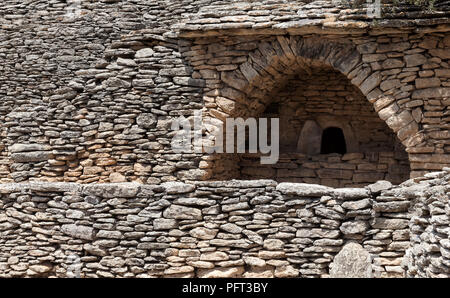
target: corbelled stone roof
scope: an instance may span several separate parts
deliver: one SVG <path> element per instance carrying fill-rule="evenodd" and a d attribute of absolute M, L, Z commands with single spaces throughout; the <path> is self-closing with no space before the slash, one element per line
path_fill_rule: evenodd
<path fill-rule="evenodd" d="M 173 27 L 180 31 L 181 36 L 217 35 L 224 33 L 247 34 L 249 30 L 256 31 L 260 33 L 313 33 L 318 30 L 335 32 L 345 29 L 346 33 L 363 32 L 372 29 L 383 29 L 392 28 L 407 30 L 427 27 L 431 31 L 448 31 L 450 22 L 450 1 L 437 1 L 433 10 L 429 10 L 415 5 L 403 4 L 395 7 L 388 3 L 382 4 L 382 17 L 376 20 L 368 14 L 368 5 L 364 2 L 357 5 L 350 5 L 341 0 L 309 1 L 262 0 L 258 1 L 226 1 L 201 8 L 197 13 L 186 15 L 186 21 Z"/>

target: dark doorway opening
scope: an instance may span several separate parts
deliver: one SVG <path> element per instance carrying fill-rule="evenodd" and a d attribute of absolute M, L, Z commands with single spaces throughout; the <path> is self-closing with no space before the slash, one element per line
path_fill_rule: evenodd
<path fill-rule="evenodd" d="M 335 127 L 329 127 L 323 131 L 321 145 L 321 154 L 327 154 L 334 153 L 345 154 L 347 151 L 345 139 L 342 129 Z"/>

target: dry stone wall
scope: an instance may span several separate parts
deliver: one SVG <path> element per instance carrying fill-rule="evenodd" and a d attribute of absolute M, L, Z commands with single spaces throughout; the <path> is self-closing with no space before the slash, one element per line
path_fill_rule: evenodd
<path fill-rule="evenodd" d="M 347 243 L 358 243 L 356 252 L 349 245 L 347 254 L 370 255 L 371 275 L 377 277 L 405 277 L 405 269 L 401 266 L 406 250 L 412 245 L 414 267 L 407 269 L 409 276 L 422 275 L 413 269 L 426 257 L 434 267 L 436 247 L 441 248 L 440 264 L 431 270 L 436 275 L 448 275 L 445 232 L 448 215 L 444 205 L 436 202 L 448 200 L 448 183 L 450 173 L 447 169 L 420 179 L 410 180 L 397 188 L 387 181 L 381 181 L 364 188 L 346 188 L 336 189 L 318 185 L 274 182 L 270 180 L 248 181 L 198 182 L 194 184 L 171 182 L 155 185 L 131 183 L 104 184 L 48 183 L 0 184 L 0 277 L 34 276 L 64 276 L 76 274 L 85 277 L 328 277 L 333 259 Z M 409 209 L 423 210 L 425 204 L 414 205 L 415 200 L 420 200 L 425 193 L 439 200 L 430 204 L 433 208 L 431 220 L 421 219 L 427 215 L 413 216 Z M 422 236 L 431 235 L 417 244 L 418 224 L 432 224 Z M 432 250 L 424 249 L 430 254 L 422 255 L 416 246 L 431 244 Z M 339 268 L 339 260 L 332 265 L 334 272 L 343 272 Z M 429 270 L 423 265 L 420 270 Z"/>
<path fill-rule="evenodd" d="M 432 180 L 428 187 L 422 191 L 416 193 L 411 221 L 409 225 L 410 229 L 410 248 L 408 248 L 403 265 L 406 270 L 406 276 L 411 277 L 432 278 L 439 277 L 444 277 L 448 278 L 450 274 L 450 229 L 450 207 L 449 203 L 450 193 L 450 187 L 445 181 L 440 179 L 445 173 L 437 173 L 428 175 Z"/>
<path fill-rule="evenodd" d="M 279 162 L 275 165 L 261 165 L 259 156 L 250 154 L 242 155 L 240 161 L 241 170 L 240 174 L 243 179 L 275 179 L 279 182 L 293 182 L 319 184 L 334 187 L 362 187 L 380 180 L 386 180 L 398 185 L 408 179 L 410 170 L 408 160 L 406 154 L 396 154 L 391 151 L 389 152 L 369 152 L 365 153 L 331 154 L 312 156 L 297 153 L 285 154 L 280 155 Z"/>
<path fill-rule="evenodd" d="M 172 120 L 181 115 L 190 117 L 197 108 L 217 123 L 228 117 L 258 117 L 282 92 L 287 83 L 300 73 L 312 78 L 318 69 L 330 68 L 346 77 L 346 86 L 354 85 L 406 148 L 413 178 L 449 165 L 450 48 L 448 3 L 438 3 L 433 13 L 406 6 L 401 14 L 384 11 L 385 18 L 378 23 L 368 19 L 364 8 L 351 9 L 331 1 L 310 1 L 118 0 L 78 1 L 4 0 L 0 12 L 0 277 L 30 276 L 137 277 L 185 276 L 210 277 L 264 276 L 287 277 L 320 277 L 345 275 L 345 256 L 361 256 L 361 272 L 373 276 L 448 276 L 448 203 L 448 170 L 406 182 L 397 188 L 384 181 L 364 188 L 334 189 L 326 186 L 284 183 L 267 180 L 200 182 L 194 180 L 241 178 L 244 155 L 175 154 L 170 147 Z M 374 177 L 395 182 L 404 163 L 394 148 L 388 155 L 380 151 L 378 162 L 370 156 L 359 157 L 350 179 L 335 176 L 337 166 L 342 175 L 353 159 L 336 156 L 312 157 L 314 170 L 320 181 L 301 176 L 302 182 L 348 187 L 350 182 L 369 184 Z M 277 172 L 288 172 L 284 166 L 294 160 L 287 157 Z M 308 167 L 296 160 L 297 171 L 305 171 Z"/>
<path fill-rule="evenodd" d="M 408 152 L 412 177 L 421 176 L 429 171 L 439 170 L 448 163 L 448 90 L 448 57 L 443 53 L 448 53 L 448 35 L 439 33 L 419 34 L 410 33 L 347 37 L 340 35 L 331 35 L 321 38 L 315 35 L 297 36 L 289 35 L 265 36 L 228 36 L 224 31 L 222 36 L 195 37 L 187 59 L 198 73 L 205 79 L 204 99 L 209 117 L 222 121 L 228 117 L 258 117 L 274 99 L 278 98 L 287 81 L 299 73 L 309 72 L 312 79 L 315 67 L 332 67 L 342 73 L 365 97 L 378 115 L 396 135 Z M 223 178 L 234 174 L 227 171 L 218 155 L 219 161 L 216 166 L 214 160 L 209 162 L 209 166 L 216 177 Z"/>
<path fill-rule="evenodd" d="M 309 3 L 298 1 L 223 1 L 195 0 L 173 1 L 81 1 L 81 6 L 72 12 L 72 2 L 31 0 L 25 1 L 6 0 L 0 11 L 1 27 L 0 38 L 0 92 L 1 100 L 0 181 L 5 183 L 37 180 L 80 183 L 134 181 L 152 184 L 175 180 L 192 180 L 240 178 L 239 158 L 198 154 L 174 154 L 170 147 L 172 119 L 180 115 L 192 116 L 193 110 L 204 109 L 205 116 L 220 120 L 228 116 L 258 116 L 269 103 L 275 86 L 282 86 L 293 74 L 310 71 L 325 64 L 345 74 L 352 84 L 358 87 L 380 116 L 397 135 L 407 149 L 413 178 L 448 165 L 448 104 L 449 92 L 448 57 L 449 39 L 446 27 L 448 20 L 448 6 L 439 4 L 433 13 L 418 12 L 417 8 L 408 8 L 399 24 L 391 13 L 378 25 L 367 20 L 361 9 L 348 9 L 327 1 L 313 1 Z"/>

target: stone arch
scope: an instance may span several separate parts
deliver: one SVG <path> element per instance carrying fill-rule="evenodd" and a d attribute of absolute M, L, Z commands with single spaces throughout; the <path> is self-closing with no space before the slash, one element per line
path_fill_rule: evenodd
<path fill-rule="evenodd" d="M 393 83 L 385 83 L 380 71 L 373 68 L 363 57 L 358 46 L 347 40 L 331 40 L 316 37 L 304 38 L 297 36 L 278 36 L 274 38 L 267 38 L 259 42 L 257 48 L 249 52 L 246 61 L 240 63 L 235 70 L 227 70 L 226 66 L 219 74 L 220 87 L 215 90 L 213 100 L 210 95 L 209 101 L 216 103 L 215 108 L 205 108 L 206 117 L 210 117 L 223 120 L 228 117 L 250 117 L 261 114 L 270 103 L 270 95 L 275 94 L 284 86 L 280 83 L 284 81 L 286 77 L 292 76 L 301 71 L 307 74 L 312 74 L 314 69 L 324 65 L 344 75 L 367 99 L 382 120 L 392 129 L 404 146 L 408 147 L 415 146 L 420 142 L 416 136 L 419 131 L 419 126 L 409 110 L 401 110 L 395 102 L 392 89 L 396 90 L 400 88 Z M 349 152 L 357 150 L 351 128 L 341 123 L 339 127 L 344 131 L 349 142 L 348 146 Z M 215 158 L 207 157 L 211 161 Z"/>

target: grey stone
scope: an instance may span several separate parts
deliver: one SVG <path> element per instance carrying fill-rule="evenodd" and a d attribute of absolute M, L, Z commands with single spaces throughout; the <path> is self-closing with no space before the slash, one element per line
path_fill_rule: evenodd
<path fill-rule="evenodd" d="M 8 147 L 8 151 L 12 153 L 26 152 L 35 151 L 48 151 L 52 148 L 48 145 L 38 144 L 15 144 L 13 145 Z"/>
<path fill-rule="evenodd" d="M 191 184 L 187 184 L 180 182 L 165 182 L 167 183 L 162 183 L 161 186 L 165 188 L 166 192 L 169 194 L 178 194 L 191 192 L 195 190 L 195 186 Z"/>
<path fill-rule="evenodd" d="M 347 235 L 356 234 L 363 234 L 368 230 L 369 226 L 367 222 L 359 221 L 347 221 L 349 222 L 345 222 L 340 226 L 340 230 L 343 234 Z"/>
<path fill-rule="evenodd" d="M 96 196 L 106 198 L 132 198 L 136 197 L 137 193 L 139 192 L 140 186 L 138 183 L 113 183 L 115 184 L 110 184 L 90 185 L 84 186 L 83 191 L 84 194 Z"/>
<path fill-rule="evenodd" d="M 152 57 L 154 54 L 154 50 L 150 48 L 145 48 L 138 50 L 135 55 L 135 58 L 139 58 L 137 59 Z"/>
<path fill-rule="evenodd" d="M 176 220 L 174 219 L 173 219 L 158 218 L 153 221 L 153 226 L 155 230 L 167 230 L 174 229 L 178 227 L 178 224 Z"/>
<path fill-rule="evenodd" d="M 335 257 L 333 261 L 330 265 L 330 277 L 335 278 L 373 278 L 373 271 L 371 263 L 371 258 L 369 253 L 360 245 L 356 243 L 347 243 L 342 249 Z"/>
<path fill-rule="evenodd" d="M 384 190 L 387 190 L 393 187 L 392 183 L 388 181 L 379 181 L 375 183 L 367 186 L 367 187 L 370 192 L 374 194 L 379 193 Z"/>
<path fill-rule="evenodd" d="M 156 126 L 157 121 L 157 117 L 155 115 L 148 113 L 141 113 L 136 119 L 136 123 L 141 127 L 145 129 L 148 129 L 153 127 Z"/>
<path fill-rule="evenodd" d="M 36 152 L 16 153 L 11 154 L 11 159 L 17 162 L 23 163 L 32 162 L 46 161 L 52 158 L 53 158 L 53 153 L 49 151 L 34 151 Z"/>
<path fill-rule="evenodd" d="M 201 210 L 199 209 L 193 208 L 177 205 L 172 205 L 163 211 L 163 217 L 171 219 L 190 219 L 201 220 L 202 218 Z"/>
<path fill-rule="evenodd" d="M 72 224 L 61 225 L 61 230 L 63 233 L 73 237 L 76 238 L 87 240 L 93 240 L 94 238 L 95 232 L 94 234 L 94 229 L 90 227 Z"/>
<path fill-rule="evenodd" d="M 303 197 L 320 197 L 326 195 L 331 195 L 334 191 L 332 188 L 324 186 L 312 184 L 296 183 L 281 183 L 275 188 L 280 192 L 284 194 L 291 195 L 295 195 Z"/>

